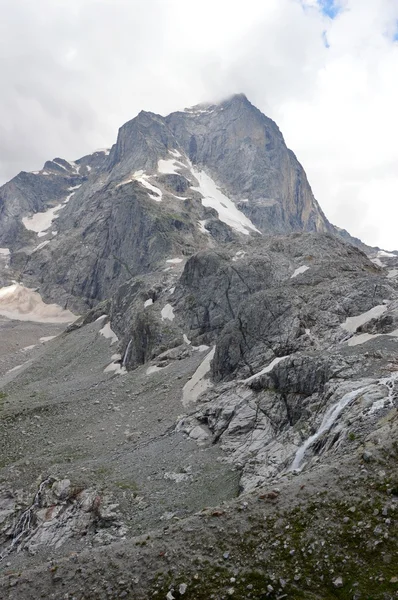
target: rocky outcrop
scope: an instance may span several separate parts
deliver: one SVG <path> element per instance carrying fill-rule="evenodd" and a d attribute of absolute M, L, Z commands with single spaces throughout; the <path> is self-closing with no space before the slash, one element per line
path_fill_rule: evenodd
<path fill-rule="evenodd" d="M 0 515 L 1 521 L 0 544 L 5 546 L 0 555 L 0 563 L 9 558 L 11 554 L 24 550 L 33 555 L 37 553 L 41 547 L 50 547 L 59 548 L 71 538 L 91 537 L 94 542 L 104 537 L 102 529 L 107 528 L 108 541 L 116 540 L 118 535 L 124 535 L 125 531 L 119 521 L 119 516 L 116 511 L 118 504 L 112 504 L 110 498 L 104 497 L 95 490 L 72 485 L 69 479 L 59 480 L 49 477 L 39 483 L 38 488 L 30 504 L 26 507 L 26 499 L 21 496 L 21 492 L 3 491 L 0 496 Z"/>
<path fill-rule="evenodd" d="M 129 370 L 147 362 L 160 371 L 176 360 L 185 360 L 201 343 L 209 351 L 213 347 L 211 364 L 205 356 L 184 397 L 200 404 L 196 412 L 180 421 L 178 428 L 200 444 L 212 442 L 220 445 L 232 463 L 242 468 L 241 486 L 246 490 L 263 483 L 288 468 L 306 437 L 321 427 L 329 409 L 338 417 L 351 393 L 360 390 L 361 402 L 345 410 L 344 435 L 340 426 L 335 430 L 333 419 L 314 441 L 315 455 L 341 448 L 349 430 L 354 437 L 362 430 L 364 414 L 375 415 L 379 409 L 367 409 L 386 396 L 386 405 L 381 402 L 380 410 L 390 407 L 387 385 L 376 380 L 382 365 L 396 355 L 397 284 L 359 250 L 327 234 L 294 235 L 247 243 L 238 250 L 236 245 L 219 250 L 201 251 L 187 260 L 184 267 L 161 280 L 133 280 L 123 286 L 113 300 L 111 314 L 123 340 L 123 362 Z M 377 349 L 365 353 L 362 344 L 374 341 Z M 133 307 L 134 318 L 123 317 L 125 306 Z M 163 316 L 168 306 L 169 319 Z M 374 420 L 366 417 L 369 426 Z"/>

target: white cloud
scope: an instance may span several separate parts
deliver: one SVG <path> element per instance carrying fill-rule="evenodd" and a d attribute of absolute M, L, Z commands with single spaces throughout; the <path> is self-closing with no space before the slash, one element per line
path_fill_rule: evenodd
<path fill-rule="evenodd" d="M 0 54 L 2 58 L 2 93 L 0 97 L 0 178 L 4 181 L 20 170 L 37 169 L 47 159 L 56 156 L 75 158 L 97 147 L 109 146 L 115 139 L 117 128 L 143 108 L 164 114 L 201 101 L 218 99 L 234 92 L 244 92 L 258 107 L 275 120 L 306 170 L 316 196 L 330 219 L 366 241 L 390 249 L 398 247 L 395 223 L 398 216 L 398 120 L 395 115 L 398 104 L 398 43 L 393 41 L 398 19 L 398 3 L 394 0 L 340 0 L 341 11 L 334 20 L 323 14 L 315 0 L 203 0 L 199 3 L 193 0 L 49 0 L 3 0 L 0 27 Z M 331 47 L 325 48 L 324 35 Z"/>

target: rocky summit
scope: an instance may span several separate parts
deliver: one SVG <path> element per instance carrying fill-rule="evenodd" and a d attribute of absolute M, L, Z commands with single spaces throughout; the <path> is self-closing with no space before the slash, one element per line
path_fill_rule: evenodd
<path fill-rule="evenodd" d="M 56 157 L 35 173 L 21 173 L 0 188 L 0 598 L 14 600 L 45 598 L 60 600 L 158 599 L 398 599 L 398 253 L 371 248 L 330 223 L 314 197 L 304 171 L 276 125 L 240 94 L 215 105 L 205 103 L 165 117 L 144 111 L 120 128 L 115 145 L 72 162 Z"/>

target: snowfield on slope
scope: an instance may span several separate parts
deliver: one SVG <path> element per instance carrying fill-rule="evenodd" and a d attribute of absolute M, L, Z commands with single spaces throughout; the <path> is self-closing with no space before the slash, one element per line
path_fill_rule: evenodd
<path fill-rule="evenodd" d="M 352 317 L 347 317 L 345 322 L 341 324 L 342 328 L 351 333 L 355 333 L 358 327 L 370 321 L 371 319 L 380 317 L 387 309 L 387 306 L 383 304 L 374 307 L 368 311 L 359 315 Z"/>
<path fill-rule="evenodd" d="M 217 212 L 220 220 L 225 223 L 233 229 L 243 234 L 248 235 L 253 231 L 261 233 L 253 224 L 250 219 L 243 214 L 236 206 L 233 201 L 222 193 L 212 178 L 203 171 L 198 171 L 191 166 L 192 173 L 199 183 L 197 187 L 191 186 L 191 189 L 200 193 L 203 197 L 202 202 L 203 206 L 214 208 Z"/>
<path fill-rule="evenodd" d="M 285 355 L 287 356 L 277 357 L 271 361 L 272 362 L 267 366 L 257 373 L 242 381 L 245 383 L 249 383 L 255 380 L 262 375 L 271 372 L 276 365 L 287 358 L 291 355 Z"/>
<path fill-rule="evenodd" d="M 292 274 L 290 278 L 294 278 L 301 274 L 302 274 L 311 268 L 306 265 L 303 265 L 295 269 L 294 273 Z"/>
<path fill-rule="evenodd" d="M 149 176 L 145 174 L 144 170 L 139 170 L 134 173 L 132 177 L 123 181 L 115 187 L 118 188 L 134 181 L 137 181 L 151 193 L 148 193 L 149 197 L 154 200 L 158 202 L 162 200 L 163 193 L 159 188 L 151 184 L 148 180 Z"/>
<path fill-rule="evenodd" d="M 215 354 L 215 345 L 210 352 L 206 356 L 187 383 L 183 386 L 183 395 L 182 402 L 185 407 L 191 402 L 195 402 L 201 394 L 213 385 L 210 379 L 204 377 L 210 372 L 211 364 Z"/>
<path fill-rule="evenodd" d="M 59 217 L 59 212 L 70 200 L 75 193 L 76 190 L 80 188 L 82 184 L 69 187 L 68 189 L 71 193 L 67 196 L 63 202 L 43 212 L 39 212 L 29 217 L 23 217 L 22 222 L 26 229 L 33 231 L 40 237 L 47 235 L 48 231 L 54 220 Z M 52 235 L 56 235 L 57 231 L 51 231 Z M 39 250 L 38 246 L 35 250 Z"/>
<path fill-rule="evenodd" d="M 39 238 L 46 234 L 45 233 L 50 227 L 53 221 L 58 218 L 59 215 L 57 213 L 63 208 L 62 204 L 58 204 L 58 205 L 43 212 L 39 212 L 35 214 L 30 217 L 23 217 L 22 222 L 25 228 L 38 234 Z"/>
<path fill-rule="evenodd" d="M 173 159 L 166 160 L 162 159 L 158 161 L 158 172 L 162 174 L 179 174 L 177 169 L 179 169 L 185 166 L 184 164 L 177 160 Z"/>
<path fill-rule="evenodd" d="M 118 337 L 111 328 L 110 323 L 106 323 L 102 329 L 100 329 L 99 333 L 104 337 L 111 340 L 111 346 L 119 341 Z"/>
<path fill-rule="evenodd" d="M 10 319 L 24 321 L 31 321 L 41 323 L 70 323 L 76 320 L 77 316 L 55 304 L 48 304 L 44 303 L 39 293 L 20 284 L 16 283 L 0 289 L 0 315 L 4 316 Z"/>

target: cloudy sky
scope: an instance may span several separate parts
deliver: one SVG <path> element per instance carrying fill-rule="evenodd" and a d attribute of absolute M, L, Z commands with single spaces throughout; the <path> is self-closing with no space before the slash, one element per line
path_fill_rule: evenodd
<path fill-rule="evenodd" d="M 0 41 L 1 80 L 0 109 L 0 182 L 5 182 L 21 170 L 38 170 L 46 159 L 58 156 L 74 159 L 99 147 L 109 147 L 115 140 L 118 127 L 144 109 L 164 114 L 204 101 L 214 101 L 241 91 L 266 114 L 275 120 L 305 169 L 316 196 L 330 220 L 368 243 L 398 250 L 398 0 L 34 0 L 1 0 Z"/>

